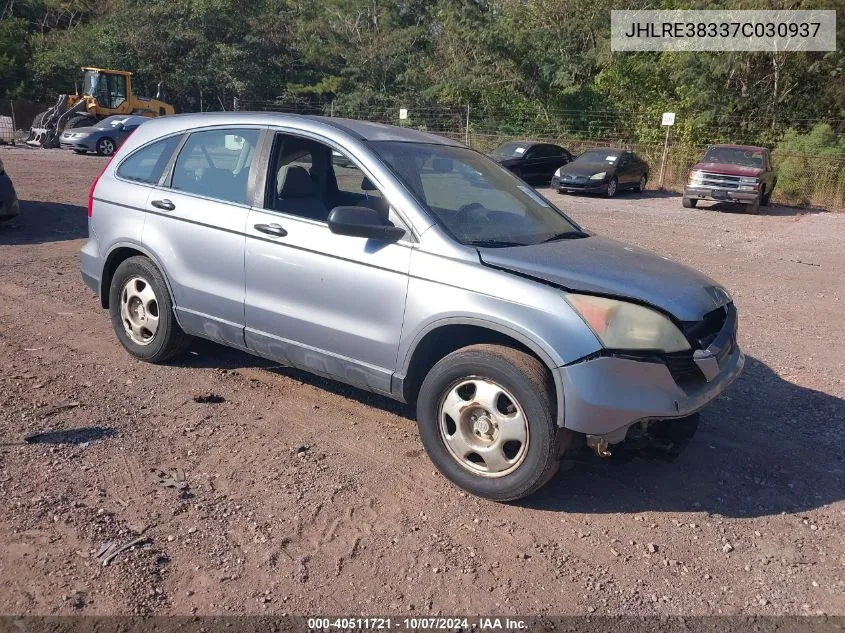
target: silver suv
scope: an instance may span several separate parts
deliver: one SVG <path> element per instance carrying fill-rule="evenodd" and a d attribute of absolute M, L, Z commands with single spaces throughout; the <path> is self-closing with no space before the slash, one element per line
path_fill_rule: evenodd
<path fill-rule="evenodd" d="M 588 233 L 522 181 L 481 154 L 451 140 L 408 129 L 358 121 L 266 113 L 223 113 L 171 116 L 146 122 L 129 138 L 92 186 L 89 204 L 89 239 L 81 251 L 82 276 L 110 312 L 117 338 L 132 356 L 160 363 L 183 352 L 192 336 L 205 338 L 416 405 L 421 440 L 434 464 L 451 481 L 473 494 L 497 500 L 514 500 L 536 491 L 555 474 L 562 455 L 588 445 L 604 456 L 611 445 L 678 427 L 727 388 L 740 372 L 745 358 L 736 344 L 737 314 L 728 292 L 704 275 L 651 253 Z"/>

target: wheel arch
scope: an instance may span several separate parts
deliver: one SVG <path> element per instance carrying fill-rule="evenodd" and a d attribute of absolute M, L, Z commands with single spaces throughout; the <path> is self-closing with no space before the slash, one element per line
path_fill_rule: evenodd
<path fill-rule="evenodd" d="M 109 299 L 111 283 L 115 272 L 121 263 L 134 256 L 144 256 L 151 260 L 164 278 L 175 314 L 176 300 L 167 273 L 158 258 L 147 249 L 135 243 L 117 243 L 110 248 L 106 256 L 102 272 L 99 291 L 101 306 L 105 309 L 109 309 Z M 178 314 L 176 316 L 178 323 Z"/>
<path fill-rule="evenodd" d="M 558 426 L 563 427 L 564 398 L 562 381 L 556 368 L 561 364 L 553 351 L 531 337 L 504 324 L 472 317 L 455 317 L 436 321 L 423 328 L 416 336 L 400 366 L 400 375 L 394 377 L 394 393 L 406 403 L 414 403 L 425 375 L 441 359 L 453 351 L 473 344 L 486 343 L 500 344 L 516 348 L 537 358 L 549 371 L 555 386 L 555 415 Z"/>

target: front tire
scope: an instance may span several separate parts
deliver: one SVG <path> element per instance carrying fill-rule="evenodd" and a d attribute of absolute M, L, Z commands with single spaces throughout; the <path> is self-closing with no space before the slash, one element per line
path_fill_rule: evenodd
<path fill-rule="evenodd" d="M 114 140 L 108 137 L 103 137 L 97 141 L 96 148 L 97 154 L 103 156 L 111 156 L 115 153 L 117 146 Z"/>
<path fill-rule="evenodd" d="M 557 471 L 563 442 L 572 436 L 571 432 L 557 427 L 555 419 L 554 385 L 547 369 L 539 360 L 519 350 L 499 345 L 483 344 L 459 349 L 440 360 L 425 377 L 417 399 L 417 414 L 421 440 L 431 460 L 442 474 L 455 484 L 473 495 L 497 501 L 511 501 L 527 496 L 542 487 Z"/>
<path fill-rule="evenodd" d="M 692 198 L 682 197 L 682 208 L 695 208 L 698 202 L 698 198 Z"/>
<path fill-rule="evenodd" d="M 181 329 L 175 318 L 172 302 L 163 276 L 151 260 L 143 256 L 136 256 L 126 260 L 119 265 L 112 279 L 109 298 L 110 311 L 114 330 L 121 344 L 133 357 L 152 363 L 161 363 L 184 352 L 191 340 Z"/>
<path fill-rule="evenodd" d="M 618 181 L 616 177 L 612 177 L 607 186 L 607 190 L 606 194 L 608 198 L 613 198 L 616 194 L 618 190 Z"/>

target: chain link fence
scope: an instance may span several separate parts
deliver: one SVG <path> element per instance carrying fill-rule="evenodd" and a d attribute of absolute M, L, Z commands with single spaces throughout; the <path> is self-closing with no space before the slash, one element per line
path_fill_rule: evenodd
<path fill-rule="evenodd" d="M 242 100 L 236 104 L 242 110 L 271 111 L 361 119 L 419 129 L 461 141 L 480 151 L 490 151 L 502 143 L 518 139 L 528 139 L 560 144 L 576 154 L 595 147 L 614 147 L 634 151 L 650 164 L 650 188 L 657 188 L 663 155 L 665 128 L 661 127 L 659 114 L 569 110 L 549 111 L 527 107 L 510 110 L 439 106 L 433 105 L 415 108 L 396 106 L 357 107 L 331 101 L 319 103 L 304 99 L 286 98 L 272 101 Z M 773 158 L 779 180 L 773 198 L 776 203 L 804 205 L 833 210 L 845 210 L 845 156 L 809 155 L 775 152 Z M 698 162 L 709 144 L 726 143 L 772 146 L 747 130 L 751 122 L 728 116 L 702 122 L 693 116 L 695 127 L 679 115 L 677 127 L 671 130 L 662 186 L 667 190 L 680 192 L 686 182 L 690 168 Z M 789 122 L 803 129 L 810 129 L 817 121 L 802 120 Z M 845 128 L 845 121 L 837 120 L 828 122 L 841 133 Z M 693 138 L 696 142 L 679 142 L 675 129 L 688 139 Z"/>
<path fill-rule="evenodd" d="M 242 99 L 230 103 L 212 102 L 215 110 L 227 109 L 280 112 L 353 118 L 420 129 L 461 141 L 480 151 L 490 151 L 502 143 L 518 139 L 530 139 L 560 144 L 576 154 L 593 147 L 614 147 L 634 151 L 650 164 L 650 188 L 657 188 L 663 153 L 665 128 L 659 125 L 659 115 L 651 113 L 624 113 L 596 110 L 544 110 L 535 106 L 516 107 L 509 109 L 455 107 L 430 105 L 413 108 L 390 105 L 374 106 L 356 106 L 334 101 L 316 101 L 289 97 L 270 101 Z M 773 198 L 775 202 L 810 206 L 834 210 L 845 210 L 845 155 L 804 155 L 775 151 L 774 161 L 778 176 L 778 185 Z M 708 144 L 725 143 L 764 144 L 747 131 L 749 121 L 739 122 L 728 117 L 702 123 L 693 115 L 678 115 L 678 126 L 671 131 L 663 180 L 664 189 L 681 192 L 690 168 L 699 160 Z M 0 143 L 23 143 L 35 115 L 51 105 L 32 101 L 2 101 L 0 105 Z M 795 126 L 808 130 L 816 121 L 794 121 Z M 845 130 L 845 121 L 830 121 L 833 128 L 841 133 Z M 679 142 L 678 134 L 695 141 Z"/>

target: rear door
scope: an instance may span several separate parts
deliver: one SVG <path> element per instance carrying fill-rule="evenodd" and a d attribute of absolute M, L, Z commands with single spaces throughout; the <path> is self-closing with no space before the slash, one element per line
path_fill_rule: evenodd
<path fill-rule="evenodd" d="M 260 128 L 227 127 L 194 131 L 186 136 L 167 174 L 147 198 L 147 216 L 143 237 L 145 243 L 154 249 L 166 271 L 173 292 L 179 321 L 185 331 L 233 346 L 243 347 L 245 277 L 244 271 L 245 228 L 250 206 L 250 182 L 252 162 L 260 135 Z"/>

